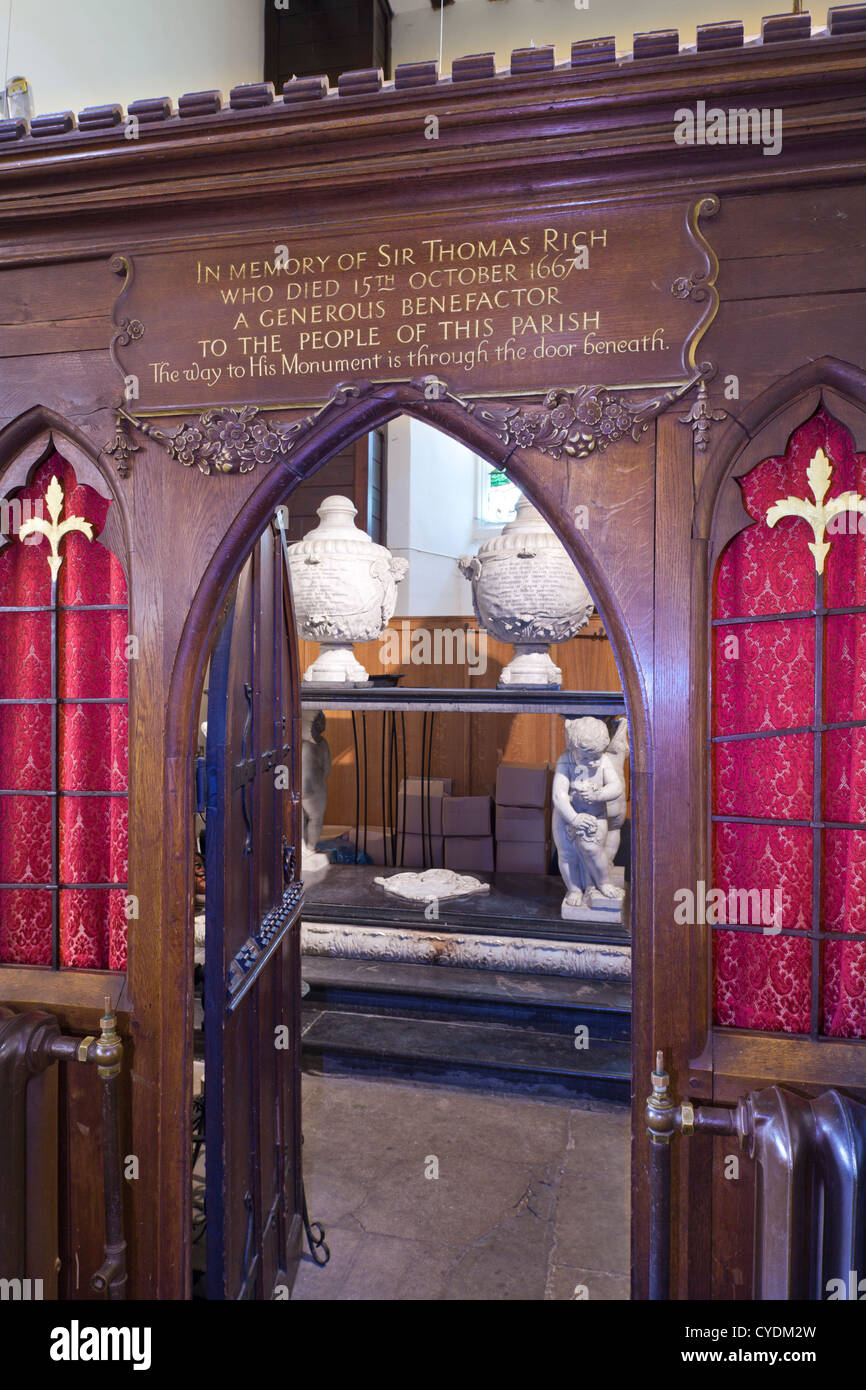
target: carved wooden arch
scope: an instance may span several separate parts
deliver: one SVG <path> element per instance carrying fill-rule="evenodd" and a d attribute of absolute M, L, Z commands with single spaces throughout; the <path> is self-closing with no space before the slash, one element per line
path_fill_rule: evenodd
<path fill-rule="evenodd" d="M 116 486 L 112 471 L 101 459 L 102 451 L 85 432 L 53 410 L 38 403 L 0 429 L 0 485 L 5 496 L 27 485 L 35 470 L 55 450 L 72 466 L 78 482 L 87 485 L 111 503 L 103 529 L 95 540 L 111 551 L 122 565 L 131 602 L 129 522 L 125 500 Z M 8 539 L 0 538 L 0 551 L 8 543 Z"/>
<path fill-rule="evenodd" d="M 582 574 L 602 616 L 610 640 L 625 695 L 631 748 L 634 883 L 631 901 L 631 942 L 643 941 L 649 950 L 652 887 L 649 872 L 637 870 L 639 862 L 646 866 L 650 844 L 652 769 L 648 699 L 636 647 L 620 605 L 596 557 L 567 510 L 571 470 L 580 463 L 552 462 L 536 452 L 500 439 L 473 413 L 451 399 L 429 399 L 408 385 L 394 384 L 346 395 L 339 406 L 324 408 L 285 461 L 269 468 L 224 532 L 221 543 L 208 564 L 188 612 L 176 648 L 170 683 L 166 691 L 165 760 L 174 771 L 163 783 L 163 828 L 166 862 L 171 865 L 170 927 L 187 945 L 178 963 L 179 998 L 191 999 L 192 955 L 192 840 L 188 832 L 192 810 L 192 781 L 190 770 L 206 664 L 232 584 L 271 515 L 296 486 L 351 441 L 403 413 L 430 424 L 508 472 L 549 521 Z M 220 477 L 200 480 L 203 487 L 220 488 Z M 561 485 L 550 487 L 549 478 L 561 470 Z M 542 488 L 540 473 L 547 474 L 548 490 Z"/>
<path fill-rule="evenodd" d="M 338 388 L 328 405 L 304 422 L 306 427 L 285 462 L 276 462 L 227 528 L 222 543 L 207 568 L 184 625 L 167 700 L 167 755 L 185 757 L 193 739 L 205 666 L 223 604 L 248 553 L 278 505 L 286 501 L 295 487 L 352 441 L 403 413 L 437 428 L 509 474 L 554 529 L 587 584 L 608 633 L 626 699 L 632 744 L 646 749 L 648 737 L 647 697 L 632 638 L 618 601 L 595 554 L 562 506 L 569 488 L 568 464 L 561 461 L 562 479 L 560 498 L 553 498 L 538 486 L 538 453 L 496 433 L 484 417 L 491 408 L 482 403 L 470 409 L 443 387 L 437 394 L 425 394 L 424 383 L 372 385 L 366 382 Z"/>
<path fill-rule="evenodd" d="M 713 584 L 719 557 L 733 538 L 756 522 L 745 509 L 738 480 L 767 458 L 784 456 L 793 433 L 822 406 L 849 431 L 859 452 L 866 448 L 866 372 L 849 363 L 825 355 L 780 378 L 747 405 L 739 417 L 730 417 L 722 428 L 714 450 L 714 458 L 707 468 L 697 492 L 692 534 L 702 553 L 698 562 L 699 590 L 696 594 L 693 615 L 693 638 L 696 671 L 702 673 L 693 711 L 693 758 L 697 774 L 695 830 L 696 877 L 707 883 L 712 879 L 711 825 L 712 763 L 707 751 L 711 729 L 712 655 L 711 629 Z M 712 1007 L 707 994 L 705 1053 L 711 1052 Z M 708 984 L 712 978 L 709 934 L 703 929 Z"/>
<path fill-rule="evenodd" d="M 547 518 L 584 578 L 603 619 L 623 687 L 628 715 L 633 786 L 633 846 L 641 845 L 646 832 L 641 807 L 650 805 L 651 775 L 648 699 L 634 643 L 617 599 L 586 540 L 570 519 L 564 527 L 565 507 L 556 511 L 570 490 L 567 465 L 563 463 L 560 497 L 543 496 L 537 475 L 539 462 L 549 470 L 552 465 L 513 443 L 505 443 L 460 405 L 446 399 L 428 399 L 403 384 L 394 384 L 348 396 L 336 410 L 325 410 L 292 452 L 291 463 L 272 466 L 225 531 L 223 540 L 210 562 L 188 612 L 177 648 L 166 703 L 165 752 L 167 760 L 181 769 L 186 768 L 195 744 L 199 705 L 207 661 L 230 589 L 251 549 L 277 507 L 289 497 L 293 489 L 351 441 L 403 413 L 434 426 L 507 472 Z M 163 820 L 171 856 L 192 885 L 192 854 L 186 827 L 190 824 L 192 800 L 191 776 L 183 775 L 165 782 Z M 638 876 L 631 902 L 632 940 L 647 920 L 648 889 Z M 191 890 L 176 923 L 191 942 Z M 191 978 L 192 950 L 185 959 Z M 219 477 L 202 484 L 218 488 Z"/>

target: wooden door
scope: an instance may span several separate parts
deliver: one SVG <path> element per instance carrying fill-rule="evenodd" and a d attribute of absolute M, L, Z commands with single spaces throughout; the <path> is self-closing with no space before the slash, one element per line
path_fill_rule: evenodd
<path fill-rule="evenodd" d="M 207 745 L 205 1040 L 207 1298 L 264 1299 L 288 1297 L 300 1249 L 301 1217 L 300 1126 L 299 946 L 302 887 L 298 880 L 300 714 L 294 631 L 284 534 L 267 528 L 244 565 L 213 653 L 209 687 Z"/>

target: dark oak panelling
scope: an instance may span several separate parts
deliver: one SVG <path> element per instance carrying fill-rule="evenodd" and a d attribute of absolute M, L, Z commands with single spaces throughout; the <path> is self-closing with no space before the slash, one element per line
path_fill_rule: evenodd
<path fill-rule="evenodd" d="M 191 757 L 207 655 L 230 584 L 274 507 L 291 499 L 300 477 L 324 487 L 318 468 L 402 411 L 439 426 L 512 474 L 559 532 L 597 601 L 631 717 L 635 960 L 634 1291 L 647 1291 L 647 1193 L 642 1111 L 654 1046 L 664 1046 L 679 1095 L 727 1097 L 787 1077 L 848 1084 L 854 1052 L 776 1039 L 715 1037 L 710 1050 L 704 941 L 671 922 L 672 892 L 700 877 L 706 797 L 706 651 L 701 636 L 712 555 L 714 507 L 731 475 L 783 447 L 790 422 L 826 388 L 864 448 L 862 217 L 866 138 L 862 110 L 866 36 L 856 33 L 612 62 L 609 43 L 555 69 L 493 76 L 483 62 L 456 63 L 452 80 L 357 95 L 312 96 L 264 106 L 155 120 L 129 142 L 120 127 L 0 143 L 0 460 L 4 490 L 44 447 L 48 428 L 78 469 L 83 456 L 104 495 L 113 495 L 130 560 L 130 627 L 141 645 L 131 673 L 130 891 L 140 897 L 127 982 L 129 1055 L 123 1147 L 140 1158 L 140 1179 L 127 1185 L 131 1297 L 189 1296 L 189 1142 L 192 954 Z M 639 439 L 581 459 L 558 459 L 503 443 L 458 405 L 425 400 L 406 386 L 382 388 L 319 423 L 282 462 L 244 474 L 204 476 L 171 461 L 157 444 L 139 435 L 129 478 L 121 479 L 103 448 L 112 438 L 121 382 L 109 358 L 112 253 L 249 235 L 251 242 L 278 231 L 313 242 L 321 231 L 387 218 L 395 233 L 436 212 L 460 229 L 531 206 L 563 222 L 589 197 L 683 199 L 710 193 L 722 201 L 708 236 L 720 255 L 720 310 L 698 354 L 716 365 L 709 400 L 730 417 L 712 428 L 707 453 L 694 455 L 686 398 Z M 675 1166 L 674 1298 L 706 1296 L 714 1268 L 747 1268 L 748 1227 L 724 1244 L 743 1204 L 719 1184 L 709 1145 L 679 1146 Z M 681 147 L 673 142 L 674 110 L 710 93 L 721 106 L 780 105 L 785 117 L 783 151 L 770 160 L 756 147 Z M 60 1166 L 62 1249 L 78 1251 L 80 1287 L 93 1249 L 92 1154 L 87 1094 L 75 1093 L 59 1109 L 73 1153 Z M 47 988 L 35 998 L 79 1031 L 95 1031 L 96 998 L 63 999 Z M 424 140 L 425 116 L 440 115 L 440 140 Z M 724 399 L 723 379 L 739 376 L 739 399 Z M 726 501 L 719 515 L 719 536 L 737 520 Z M 748 1287 L 721 1273 L 723 1297 Z M 589 528 L 574 523 L 578 506 L 589 506 Z"/>

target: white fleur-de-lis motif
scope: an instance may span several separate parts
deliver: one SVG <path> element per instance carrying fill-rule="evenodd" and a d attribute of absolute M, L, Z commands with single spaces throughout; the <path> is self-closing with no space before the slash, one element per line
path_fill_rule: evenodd
<path fill-rule="evenodd" d="M 45 496 L 50 518 L 50 523 L 39 517 L 31 518 L 21 524 L 18 535 L 21 541 L 34 534 L 43 534 L 48 538 L 51 549 L 48 560 L 52 581 L 56 581 L 63 559 L 59 551 L 59 542 L 68 532 L 76 531 L 85 535 L 89 541 L 93 539 L 93 526 L 83 518 L 74 516 L 60 522 L 59 518 L 64 504 L 64 491 L 56 476 L 53 475 Z"/>
<path fill-rule="evenodd" d="M 802 517 L 813 530 L 814 540 L 807 545 L 814 557 L 817 575 L 823 575 L 826 557 L 832 542 L 825 539 L 827 525 L 835 516 L 849 511 L 866 515 L 866 498 L 851 490 L 824 501 L 832 479 L 833 468 L 823 449 L 819 449 L 808 465 L 806 476 L 815 501 L 792 496 L 777 500 L 768 510 L 766 515 L 767 525 L 772 529 L 781 518 L 788 516 Z"/>

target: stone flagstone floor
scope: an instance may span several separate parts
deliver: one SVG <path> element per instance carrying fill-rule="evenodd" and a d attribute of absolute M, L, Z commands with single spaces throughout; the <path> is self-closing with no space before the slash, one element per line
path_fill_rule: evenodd
<path fill-rule="evenodd" d="M 299 1300 L 552 1300 L 629 1298 L 628 1109 L 590 1100 L 580 1109 L 575 1102 L 511 1096 L 396 1080 L 304 1075 L 305 1178 L 310 1216 L 325 1225 L 332 1258 L 327 1268 L 317 1268 L 305 1252 L 292 1296 Z"/>

